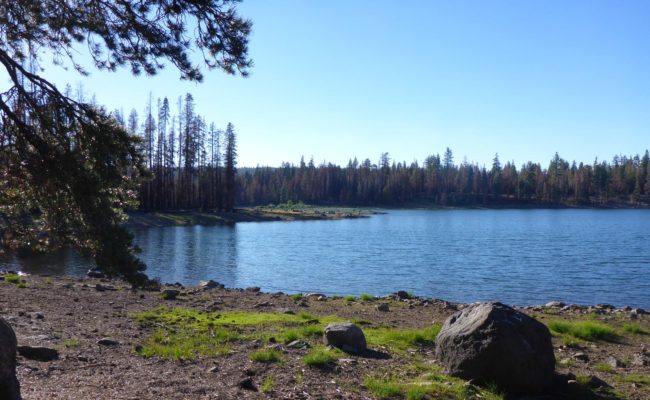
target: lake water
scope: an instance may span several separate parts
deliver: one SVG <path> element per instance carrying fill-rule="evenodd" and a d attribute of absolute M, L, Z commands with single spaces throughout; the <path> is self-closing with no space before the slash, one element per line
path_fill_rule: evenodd
<path fill-rule="evenodd" d="M 309 292 L 346 295 L 366 293 L 382 295 L 401 290 L 411 291 L 417 295 L 464 302 L 496 300 L 519 305 L 542 304 L 552 299 L 581 304 L 606 303 L 650 308 L 650 210 L 392 210 L 384 215 L 374 215 L 370 218 L 332 221 L 239 223 L 235 226 L 201 226 L 140 229 L 135 232 L 138 244 L 143 250 L 141 257 L 148 265 L 147 273 L 166 282 L 197 283 L 201 280 L 213 279 L 231 287 L 260 286 L 264 291 Z M 47 256 L 0 258 L 0 269 L 17 269 L 35 273 L 82 274 L 92 265 L 91 261 L 69 251 Z"/>

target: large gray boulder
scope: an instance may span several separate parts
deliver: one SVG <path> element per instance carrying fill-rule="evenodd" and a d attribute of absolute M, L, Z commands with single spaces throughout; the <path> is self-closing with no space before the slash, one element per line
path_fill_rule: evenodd
<path fill-rule="evenodd" d="M 0 317 L 0 399 L 7 400 L 21 400 L 18 380 L 15 373 L 16 363 L 16 354 L 17 342 L 15 334 L 10 325 Z"/>
<path fill-rule="evenodd" d="M 465 379 L 485 384 L 494 384 L 511 394 L 533 394 L 542 392 L 552 385 L 555 361 L 550 332 L 545 325 L 526 315 L 500 303 L 481 303 L 472 305 L 454 314 L 446 320 L 436 340 L 436 357 L 447 373 Z"/>
<path fill-rule="evenodd" d="M 324 331 L 324 344 L 339 348 L 348 353 L 356 353 L 365 351 L 367 347 L 365 336 L 362 330 L 352 323 L 332 323 L 327 326 Z"/>

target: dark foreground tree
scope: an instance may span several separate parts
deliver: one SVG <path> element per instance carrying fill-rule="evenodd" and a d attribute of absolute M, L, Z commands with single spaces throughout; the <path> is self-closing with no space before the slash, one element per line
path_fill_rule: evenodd
<path fill-rule="evenodd" d="M 142 170 L 141 157 L 136 150 L 136 139 L 125 131 L 114 118 L 96 107 L 73 100 L 39 75 L 39 56 L 52 53 L 55 62 L 68 63 L 82 74 L 87 73 L 73 56 L 76 45 L 87 45 L 96 68 L 112 71 L 126 65 L 135 74 L 155 74 L 167 61 L 179 70 L 182 79 L 202 81 L 201 65 L 194 64 L 189 55 L 197 49 L 208 69 L 217 68 L 231 74 L 247 75 L 251 63 L 246 52 L 251 23 L 236 14 L 235 6 L 240 0 L 40 0 L 0 0 L 0 64 L 4 67 L 11 87 L 0 95 L 0 238 L 2 247 L 27 247 L 39 249 L 55 245 L 73 245 L 94 255 L 99 267 L 112 275 L 120 275 L 138 284 L 142 283 L 144 265 L 134 256 L 131 235 L 120 225 L 123 209 L 133 198 L 132 184 Z"/>

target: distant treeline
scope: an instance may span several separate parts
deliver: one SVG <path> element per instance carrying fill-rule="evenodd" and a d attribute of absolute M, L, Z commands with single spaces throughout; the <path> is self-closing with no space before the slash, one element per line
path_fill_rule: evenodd
<path fill-rule="evenodd" d="M 446 206 L 470 206 L 528 205 L 535 206 L 570 205 L 594 206 L 624 202 L 632 206 L 650 204 L 650 168 L 648 150 L 640 157 L 615 156 L 611 162 L 597 160 L 592 164 L 569 162 L 556 154 L 545 169 L 540 163 L 527 162 L 518 169 L 513 163 L 507 162 L 503 166 L 496 154 L 490 169 L 466 162 L 455 164 L 452 152 L 448 147 L 443 155 L 433 155 L 426 158 L 422 166 L 417 163 L 391 162 L 389 153 L 383 153 L 377 165 L 367 159 L 359 163 L 356 158 L 343 167 L 329 163 L 316 166 L 312 160 L 306 164 L 302 158 L 299 165 L 284 163 L 280 168 L 264 167 L 242 169 L 237 176 L 237 205 L 259 205 L 301 201 L 310 204 L 328 204 L 362 206 L 398 206 L 421 205 Z"/>
<path fill-rule="evenodd" d="M 147 211 L 156 210 L 205 209 L 224 210 L 233 210 L 235 202 L 236 148 L 236 137 L 233 124 L 229 123 L 225 130 L 217 129 L 213 122 L 208 126 L 203 118 L 195 112 L 194 99 L 190 93 L 183 98 L 177 98 L 178 115 L 172 115 L 168 98 L 158 99 L 155 110 L 150 96 L 145 108 L 143 121 L 140 123 L 137 111 L 132 109 L 126 121 L 120 110 L 113 112 L 117 119 L 131 133 L 142 137 L 141 149 L 151 175 L 140 187 L 140 208 Z"/>

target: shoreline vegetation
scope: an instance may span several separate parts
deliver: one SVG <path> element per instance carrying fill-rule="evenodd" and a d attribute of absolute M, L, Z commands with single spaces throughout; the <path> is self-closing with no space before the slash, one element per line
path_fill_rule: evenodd
<path fill-rule="evenodd" d="M 163 285 L 156 291 L 133 290 L 125 281 L 61 276 L 20 276 L 0 273 L 0 314 L 16 331 L 19 345 L 54 349 L 57 356 L 48 361 L 36 360 L 27 353 L 19 355 L 17 373 L 25 399 L 49 399 L 55 395 L 73 400 L 88 398 L 100 388 L 105 398 L 268 398 L 477 399 L 504 399 L 504 395 L 495 387 L 482 387 L 445 375 L 435 359 L 434 350 L 437 333 L 445 319 L 468 305 L 431 298 L 424 298 L 402 291 L 381 298 L 368 294 L 344 297 L 309 294 L 262 293 L 258 288 L 233 289 L 209 280 L 196 286 Z M 571 378 L 567 398 L 604 399 L 645 399 L 650 397 L 650 315 L 644 310 L 605 305 L 581 306 L 552 302 L 543 305 L 515 308 L 543 322 L 551 331 L 557 372 Z M 363 330 L 372 353 L 353 355 L 322 345 L 323 329 L 328 323 L 351 321 Z"/>
<path fill-rule="evenodd" d="M 603 210 L 614 209 L 650 209 L 650 204 L 642 203 L 632 203 L 620 201 L 611 201 L 586 205 L 577 205 L 565 203 L 546 203 L 530 201 L 519 201 L 470 206 L 442 206 L 424 202 L 420 203 L 414 202 L 401 207 L 361 208 L 342 206 L 325 206 L 307 205 L 303 203 L 289 203 L 273 205 L 237 208 L 232 212 L 218 211 L 198 211 L 194 210 L 180 211 L 153 211 L 133 210 L 127 211 L 128 219 L 126 226 L 142 228 L 147 227 L 189 226 L 196 225 L 229 225 L 241 222 L 303 221 L 318 220 L 333 220 L 363 218 L 367 218 L 373 215 L 383 214 L 394 209 L 465 210 L 518 209 L 599 209 Z"/>
<path fill-rule="evenodd" d="M 158 227 L 204 225 L 229 225 L 241 222 L 301 221 L 320 220 L 332 220 L 366 218 L 374 214 L 381 214 L 382 212 L 373 210 L 344 207 L 317 207 L 298 203 L 300 204 L 291 204 L 238 208 L 231 212 L 221 211 L 196 211 L 192 210 L 184 211 L 128 211 L 127 214 L 129 218 L 126 224 L 129 227 Z"/>

